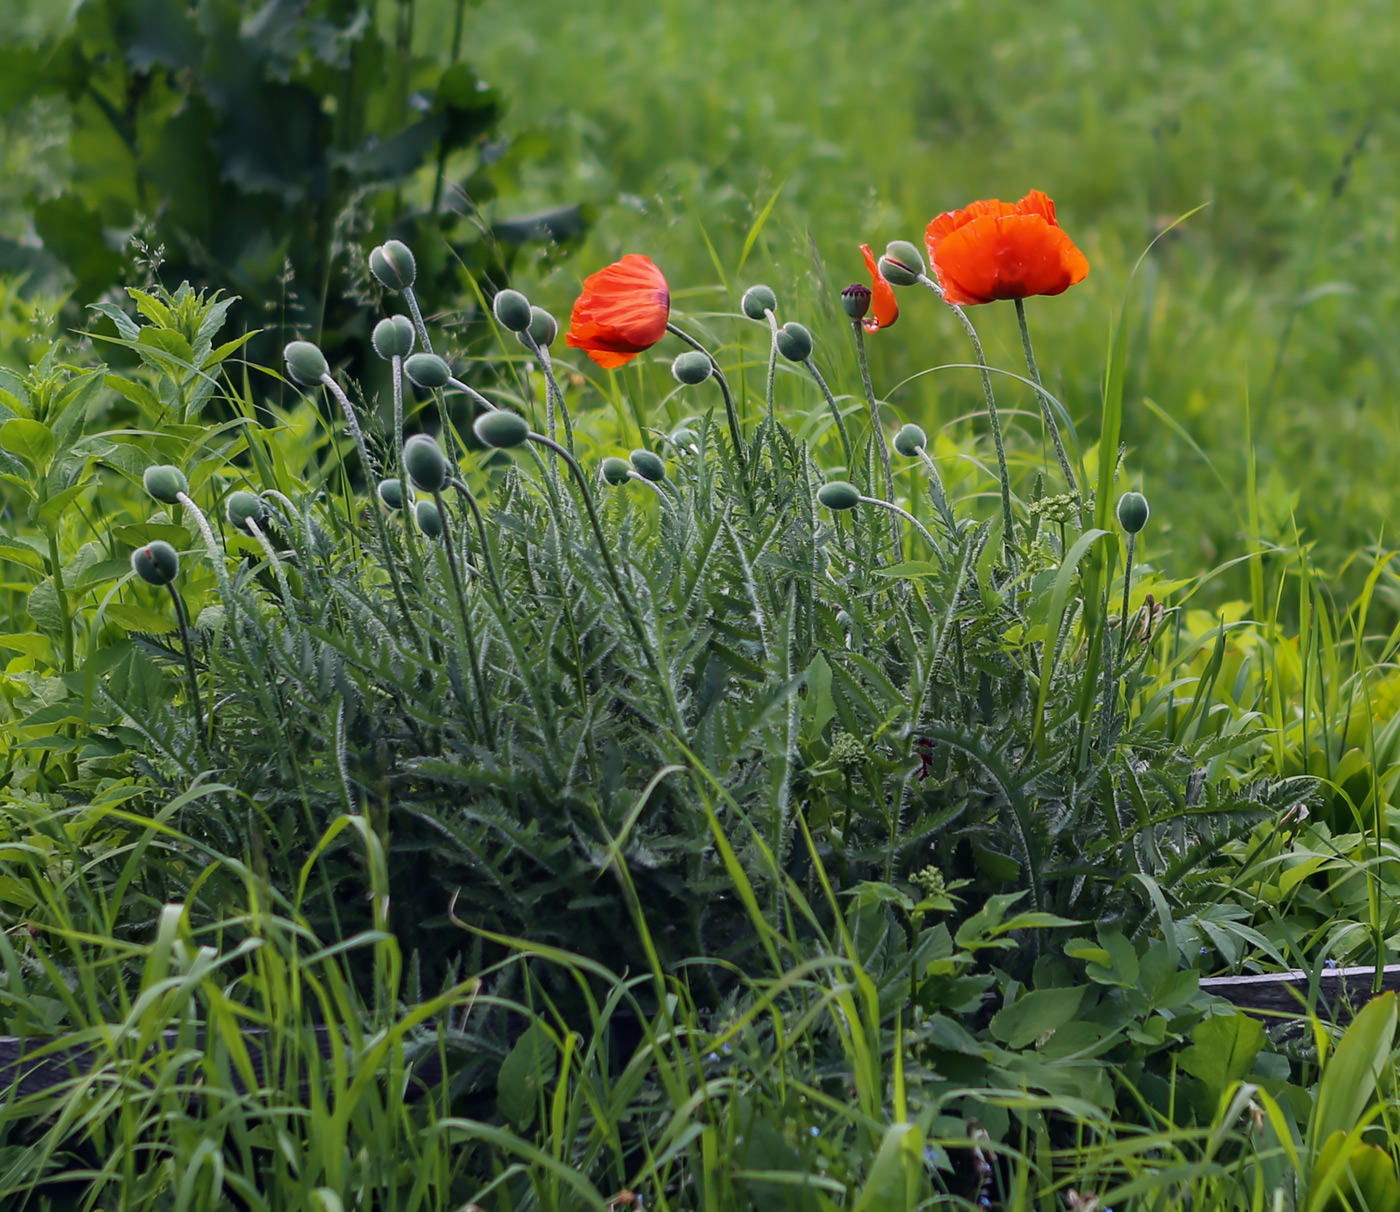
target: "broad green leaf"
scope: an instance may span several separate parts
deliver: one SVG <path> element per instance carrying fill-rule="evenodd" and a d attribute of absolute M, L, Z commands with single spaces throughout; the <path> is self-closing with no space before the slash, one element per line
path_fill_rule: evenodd
<path fill-rule="evenodd" d="M 107 609 L 107 619 L 129 631 L 158 635 L 165 634 L 175 630 L 176 624 L 173 616 L 142 606 L 129 603 L 111 603 Z"/>
<path fill-rule="evenodd" d="M 1356 1016 L 1325 1065 L 1316 1098 L 1310 1138 L 1316 1148 L 1337 1131 L 1351 1132 L 1371 1102 L 1379 1075 L 1388 1063 L 1394 1045 L 1397 1023 L 1396 993 L 1386 992 L 1368 1002 Z"/>
<path fill-rule="evenodd" d="M 989 1028 L 993 1037 L 1012 1048 L 1021 1049 L 1045 1033 L 1054 1031 L 1070 1022 L 1079 1010 L 1087 987 L 1076 986 L 1041 989 L 1022 994 L 1012 1005 L 1004 1007 L 993 1017 Z"/>
<path fill-rule="evenodd" d="M 1252 1069 L 1256 1057 L 1266 1042 L 1264 1030 L 1258 1022 L 1242 1013 L 1219 1015 L 1203 1020 L 1191 1033 L 1192 1045 L 1181 1052 L 1178 1062 L 1181 1068 L 1201 1080 L 1214 1099 L 1218 1099 L 1233 1081 L 1242 1080 Z"/>
<path fill-rule="evenodd" d="M 541 1095 L 556 1074 L 558 1059 L 556 1050 L 547 1030 L 542 1024 L 535 1022 L 522 1035 L 503 1062 L 497 1078 L 497 1105 L 502 1115 L 519 1130 L 526 1130 L 534 1120 Z"/>
<path fill-rule="evenodd" d="M 30 616 L 39 627 L 52 631 L 59 631 L 65 626 L 57 595 L 51 580 L 46 579 L 37 585 L 28 595 L 26 607 Z"/>
<path fill-rule="evenodd" d="M 54 438 L 49 428 L 40 422 L 26 418 L 17 417 L 7 420 L 0 428 L 0 447 L 24 459 L 38 472 L 45 469 L 54 451 Z"/>

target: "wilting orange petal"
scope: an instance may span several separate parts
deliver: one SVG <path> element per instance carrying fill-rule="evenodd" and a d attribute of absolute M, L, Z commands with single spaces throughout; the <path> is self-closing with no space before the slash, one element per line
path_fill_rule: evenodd
<path fill-rule="evenodd" d="M 862 320 L 863 327 L 871 333 L 892 325 L 896 322 L 899 312 L 894 289 L 879 271 L 878 263 L 869 245 L 861 245 L 860 249 L 872 279 L 872 315 Z"/>

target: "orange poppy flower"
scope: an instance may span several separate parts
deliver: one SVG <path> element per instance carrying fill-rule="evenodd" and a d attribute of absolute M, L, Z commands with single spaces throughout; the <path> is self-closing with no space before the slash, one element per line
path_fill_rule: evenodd
<path fill-rule="evenodd" d="M 949 304 L 972 305 L 1039 295 L 1056 295 L 1084 279 L 1089 272 L 1089 262 L 1057 224 L 1053 200 L 1035 189 L 1014 205 L 996 200 L 976 201 L 965 209 L 942 213 L 927 226 L 926 243 L 931 261 Z"/>
<path fill-rule="evenodd" d="M 669 287 L 660 269 L 645 255 L 628 254 L 619 261 L 592 274 L 584 280 L 582 293 L 573 305 L 570 327 L 565 338 L 567 346 L 584 350 L 597 365 L 609 369 L 619 367 L 658 342 L 664 336 L 669 316 Z"/>
<path fill-rule="evenodd" d="M 869 245 L 861 245 L 860 249 L 872 278 L 872 314 L 861 321 L 866 331 L 872 333 L 895 324 L 899 314 L 895 293 L 893 288 L 880 272 L 877 261 Z"/>

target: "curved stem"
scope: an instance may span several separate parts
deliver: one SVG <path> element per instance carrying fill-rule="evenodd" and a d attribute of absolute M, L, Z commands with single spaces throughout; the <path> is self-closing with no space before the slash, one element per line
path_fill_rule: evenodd
<path fill-rule="evenodd" d="M 206 761 L 210 760 L 207 732 L 198 682 L 192 654 L 192 642 L 189 630 L 188 615 L 173 582 L 166 585 L 172 600 L 181 639 L 192 707 L 195 718 L 200 750 L 204 755 Z"/>
<path fill-rule="evenodd" d="M 408 305 L 415 328 L 425 351 L 429 353 L 434 353 L 430 336 L 419 307 L 414 289 L 410 286 L 405 288 L 402 292 Z"/>
<path fill-rule="evenodd" d="M 746 464 L 741 423 L 728 382 L 716 359 L 704 345 L 674 324 L 668 321 L 666 330 L 680 339 L 696 351 L 704 354 L 711 361 L 712 377 L 718 382 L 723 396 L 728 424 L 737 462 L 742 473 L 746 472 Z"/>
<path fill-rule="evenodd" d="M 871 421 L 879 451 L 884 475 L 887 501 L 893 503 L 895 498 L 893 472 L 888 443 L 880 420 L 878 407 L 869 370 L 863 327 L 860 321 L 856 320 L 852 324 L 857 350 L 859 367 Z M 897 523 L 892 518 L 892 527 L 897 548 L 899 543 Z"/>
<path fill-rule="evenodd" d="M 255 519 L 249 518 L 245 523 L 250 533 L 260 545 L 274 572 L 286 607 L 289 612 L 293 611 L 293 598 L 291 589 L 280 560 L 266 534 L 258 525 Z"/>
<path fill-rule="evenodd" d="M 451 387 L 465 395 L 484 410 L 489 411 L 496 411 L 499 407 L 475 389 L 454 376 L 450 376 L 447 381 L 447 386 Z"/>
<path fill-rule="evenodd" d="M 862 494 L 858 499 L 863 503 L 875 505 L 884 509 L 894 515 L 892 519 L 897 528 L 897 518 L 903 518 L 912 524 L 923 536 L 936 553 L 942 556 L 942 550 L 933 536 L 913 515 L 896 504 L 874 497 Z"/>
<path fill-rule="evenodd" d="M 451 533 L 451 518 L 440 490 L 432 492 L 432 498 L 442 520 L 442 541 L 450 578 L 457 599 L 467 654 L 478 699 L 478 704 L 484 730 L 483 741 L 489 748 L 494 748 L 484 680 L 479 661 L 467 603 Z"/>
<path fill-rule="evenodd" d="M 1034 354 L 1025 313 L 1024 300 L 1017 298 L 1015 302 L 1018 321 L 1029 372 L 1034 386 L 1044 421 L 1070 492 L 1078 496 L 1079 490 L 1048 396 L 1044 389 Z M 1083 525 L 1082 500 L 1078 507 L 1081 529 Z"/>
<path fill-rule="evenodd" d="M 950 535 L 956 531 L 956 521 L 937 467 L 932 458 L 924 447 L 920 446 L 916 449 L 929 475 L 929 488 L 932 501 Z"/>
<path fill-rule="evenodd" d="M 823 394 L 834 419 L 844 451 L 848 473 L 853 475 L 855 471 L 853 449 L 837 402 L 829 387 L 812 359 L 809 357 L 802 363 L 813 377 Z"/>
<path fill-rule="evenodd" d="M 765 309 L 764 313 L 770 328 L 770 349 L 767 367 L 765 402 L 770 422 L 776 426 L 775 401 L 775 390 L 776 368 L 778 355 L 777 336 L 779 326 L 774 312 L 770 309 Z"/>
<path fill-rule="evenodd" d="M 1125 655 L 1129 637 L 1129 619 L 1128 614 L 1130 601 L 1131 579 L 1135 552 L 1136 534 L 1128 534 L 1127 539 L 1126 561 L 1124 577 L 1123 600 L 1121 615 L 1121 629 L 1119 651 L 1120 664 Z"/>

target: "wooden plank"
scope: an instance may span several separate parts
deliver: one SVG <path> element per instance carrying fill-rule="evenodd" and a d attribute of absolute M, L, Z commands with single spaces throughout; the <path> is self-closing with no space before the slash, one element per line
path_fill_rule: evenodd
<path fill-rule="evenodd" d="M 1207 978 L 1200 980 L 1201 989 L 1226 999 L 1246 1012 L 1263 1017 L 1282 1015 L 1300 1016 L 1306 1013 L 1314 977 L 1307 972 L 1296 970 L 1287 973 Z M 1376 970 L 1373 966 L 1323 969 L 1316 977 L 1316 1002 L 1311 1008 L 1322 1018 L 1343 1024 L 1372 997 Z M 1400 963 L 1381 968 L 1381 991 L 1400 991 Z"/>

